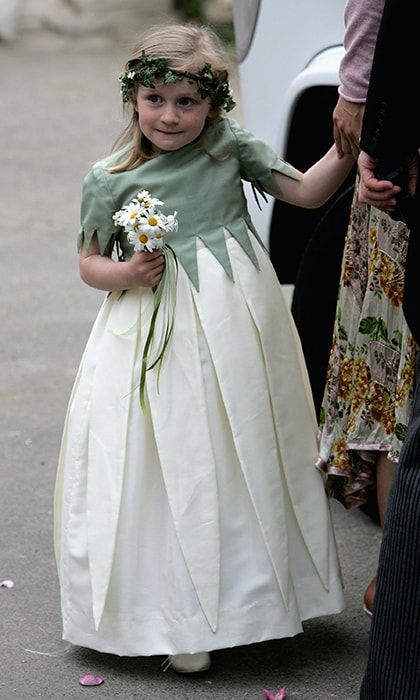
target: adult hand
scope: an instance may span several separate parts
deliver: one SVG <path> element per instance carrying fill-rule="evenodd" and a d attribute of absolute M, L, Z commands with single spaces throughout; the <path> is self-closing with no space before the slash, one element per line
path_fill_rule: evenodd
<path fill-rule="evenodd" d="M 359 201 L 373 205 L 382 210 L 391 210 L 395 207 L 396 201 L 395 196 L 400 192 L 401 188 L 390 181 L 382 180 L 378 180 L 374 171 L 378 164 L 378 159 L 374 158 L 362 150 L 358 159 L 358 163 L 360 174 L 360 182 L 358 195 Z M 409 194 L 413 197 L 415 196 L 420 169 L 419 160 L 419 153 L 417 150 L 407 156 L 404 164 L 407 172 L 407 185 Z"/>
<path fill-rule="evenodd" d="M 378 159 L 371 156 L 365 152 L 361 150 L 358 160 L 358 164 L 360 175 L 360 180 L 358 192 L 358 198 L 360 202 L 366 203 L 385 211 L 391 210 L 395 207 L 396 203 L 395 195 L 400 191 L 400 187 L 394 185 L 391 181 L 383 180 L 378 180 L 374 171 L 378 164 Z"/>
<path fill-rule="evenodd" d="M 355 160 L 359 154 L 359 143 L 365 103 L 359 103 L 351 102 L 340 96 L 333 112 L 333 134 L 339 159 L 346 154 L 351 154 Z"/>

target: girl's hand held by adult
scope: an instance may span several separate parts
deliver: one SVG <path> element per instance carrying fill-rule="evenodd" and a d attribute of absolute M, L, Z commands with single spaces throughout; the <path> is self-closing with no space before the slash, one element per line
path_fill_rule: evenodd
<path fill-rule="evenodd" d="M 293 168 L 296 178 L 295 180 L 278 172 L 272 171 L 278 188 L 278 192 L 267 192 L 277 198 L 288 203 L 305 208 L 317 208 L 323 205 L 337 190 L 344 181 L 355 163 L 355 158 L 350 154 L 345 154 L 340 157 L 334 144 L 321 159 L 303 173 Z"/>

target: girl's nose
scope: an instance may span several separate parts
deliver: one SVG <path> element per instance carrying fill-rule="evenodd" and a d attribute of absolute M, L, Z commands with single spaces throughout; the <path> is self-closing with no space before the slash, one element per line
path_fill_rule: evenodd
<path fill-rule="evenodd" d="M 165 105 L 165 106 L 161 115 L 161 121 L 167 124 L 171 124 L 178 123 L 179 119 L 178 112 L 176 105 L 168 104 Z"/>

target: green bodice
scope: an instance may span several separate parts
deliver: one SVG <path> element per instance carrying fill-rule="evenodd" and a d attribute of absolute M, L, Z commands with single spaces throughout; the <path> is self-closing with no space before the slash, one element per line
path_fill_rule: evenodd
<path fill-rule="evenodd" d="M 249 232 L 259 238 L 250 218 L 241 180 L 248 181 L 259 190 L 266 189 L 276 192 L 278 188 L 272 174 L 273 169 L 297 180 L 296 171 L 274 153 L 272 149 L 241 128 L 231 118 L 221 117 L 206 130 L 204 142 L 190 144 L 176 151 L 162 153 L 133 170 L 111 174 L 106 169 L 117 163 L 118 155 L 114 154 L 94 165 L 84 182 L 81 213 L 81 230 L 78 241 L 79 248 L 84 240 L 88 251 L 92 236 L 96 232 L 102 254 L 110 243 L 118 242 L 124 258 L 129 259 L 134 252 L 122 229 L 114 225 L 113 214 L 131 201 L 139 191 L 145 189 L 165 203 L 160 207 L 166 215 L 177 211 L 178 231 L 169 235 L 167 239 L 196 289 L 199 289 L 196 249 L 197 236 L 209 248 L 231 278 L 232 272 L 225 240 L 226 232 L 234 237 L 245 251 L 254 265 L 258 265 L 249 237 Z"/>

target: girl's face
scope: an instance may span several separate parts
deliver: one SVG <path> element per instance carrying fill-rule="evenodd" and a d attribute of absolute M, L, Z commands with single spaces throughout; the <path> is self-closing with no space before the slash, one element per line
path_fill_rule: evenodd
<path fill-rule="evenodd" d="M 139 85 L 135 104 L 138 114 L 139 127 L 146 138 L 159 149 L 165 151 L 175 151 L 192 142 L 200 135 L 204 127 L 206 119 L 211 113 L 212 109 L 208 99 L 203 100 L 198 93 L 196 82 L 185 79 L 172 84 L 156 83 L 155 88 L 149 88 Z"/>

